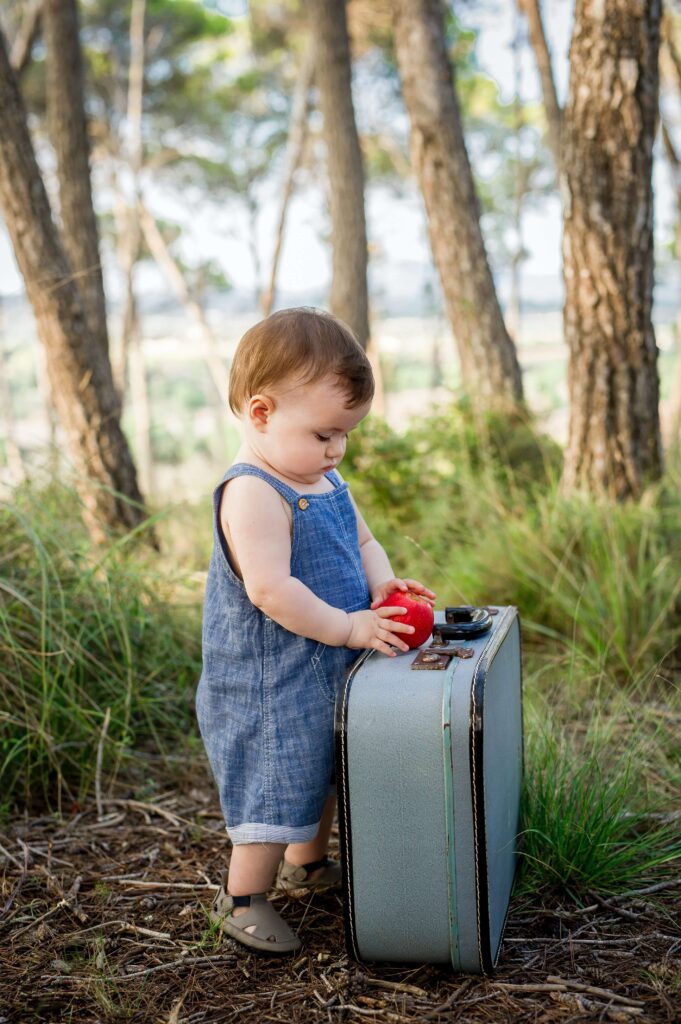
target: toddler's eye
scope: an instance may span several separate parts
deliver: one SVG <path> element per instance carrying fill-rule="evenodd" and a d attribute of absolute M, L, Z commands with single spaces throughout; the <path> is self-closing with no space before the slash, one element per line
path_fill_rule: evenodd
<path fill-rule="evenodd" d="M 324 436 L 318 433 L 314 434 L 318 440 L 321 441 L 326 442 L 330 440 L 330 437 Z"/>

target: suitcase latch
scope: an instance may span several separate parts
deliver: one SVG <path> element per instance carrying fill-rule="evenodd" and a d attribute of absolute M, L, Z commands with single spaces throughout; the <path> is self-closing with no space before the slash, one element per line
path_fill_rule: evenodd
<path fill-rule="evenodd" d="M 444 634 L 442 628 L 435 626 L 433 630 L 433 640 L 427 648 L 421 650 L 411 664 L 411 670 L 445 670 L 449 665 L 453 656 L 465 659 L 472 657 L 474 653 L 474 648 L 451 644 Z"/>

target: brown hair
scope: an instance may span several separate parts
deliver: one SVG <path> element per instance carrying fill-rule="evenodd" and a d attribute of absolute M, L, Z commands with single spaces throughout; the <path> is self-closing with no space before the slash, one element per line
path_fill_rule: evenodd
<path fill-rule="evenodd" d="M 351 330 L 343 321 L 324 311 L 307 307 L 299 307 L 279 311 L 258 322 L 245 333 L 238 345 L 231 366 L 229 386 L 229 404 L 235 414 L 240 416 L 245 402 L 255 393 L 273 391 L 287 379 L 302 384 L 313 383 L 329 375 L 335 375 L 348 398 L 347 407 L 352 408 L 364 404 L 374 397 L 374 380 L 369 360 Z"/>

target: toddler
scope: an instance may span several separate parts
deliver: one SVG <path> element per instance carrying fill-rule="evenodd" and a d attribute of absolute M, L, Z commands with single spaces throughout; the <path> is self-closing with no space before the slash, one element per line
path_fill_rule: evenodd
<path fill-rule="evenodd" d="M 374 648 L 389 656 L 408 648 L 398 634 L 413 632 L 413 627 L 389 620 L 404 608 L 376 606 L 392 591 L 412 589 L 433 603 L 435 594 L 416 580 L 395 578 L 387 555 L 366 524 L 337 468 L 344 454 L 347 436 L 369 412 L 374 390 L 372 370 L 364 352 L 345 323 L 324 312 L 304 308 L 279 311 L 247 330 L 236 351 L 230 375 L 230 405 L 243 424 L 242 445 L 213 496 L 214 546 L 208 573 L 203 618 L 203 669 L 197 693 L 197 716 L 233 847 L 229 868 L 210 917 L 246 946 L 275 953 L 295 952 L 302 944 L 266 897 L 279 866 L 277 885 L 282 889 L 331 885 L 340 880 L 340 865 L 327 857 L 326 851 L 335 809 L 333 766 L 334 700 L 346 670 L 361 649 Z"/>

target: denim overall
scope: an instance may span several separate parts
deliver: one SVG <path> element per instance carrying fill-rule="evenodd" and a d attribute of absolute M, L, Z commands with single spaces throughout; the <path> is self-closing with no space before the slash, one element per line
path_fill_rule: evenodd
<path fill-rule="evenodd" d="M 361 652 L 344 647 L 329 646 L 286 630 L 251 603 L 243 583 L 232 568 L 219 518 L 220 499 L 226 482 L 243 474 L 258 476 L 276 489 L 292 510 L 291 573 L 326 603 L 349 612 L 369 608 L 370 594 L 359 551 L 356 517 L 346 484 L 333 471 L 325 474 L 334 489 L 322 494 L 302 494 L 252 464 L 240 463 L 231 466 L 213 495 L 214 545 L 208 572 L 204 606 L 202 641 L 203 667 L 196 698 L 199 727 L 217 785 L 228 834 L 234 844 L 259 842 L 300 843 L 315 838 L 326 798 L 333 783 L 334 698 L 348 666 Z"/>

